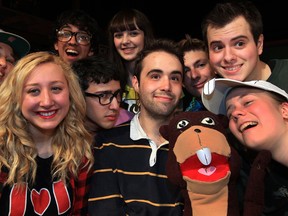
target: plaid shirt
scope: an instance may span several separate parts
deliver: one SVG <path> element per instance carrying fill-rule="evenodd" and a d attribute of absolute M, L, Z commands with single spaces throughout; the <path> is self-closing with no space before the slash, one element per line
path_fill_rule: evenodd
<path fill-rule="evenodd" d="M 88 194 L 90 182 L 90 177 L 92 173 L 92 168 L 89 172 L 87 166 L 80 170 L 77 182 L 76 180 L 71 178 L 70 183 L 73 189 L 74 193 L 74 197 L 73 210 L 71 215 L 74 216 L 84 216 L 88 215 L 87 210 L 88 198 Z"/>

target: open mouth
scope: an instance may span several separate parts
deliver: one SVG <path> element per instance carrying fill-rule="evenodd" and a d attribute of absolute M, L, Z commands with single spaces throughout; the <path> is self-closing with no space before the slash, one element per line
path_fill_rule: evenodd
<path fill-rule="evenodd" d="M 70 49 L 68 49 L 65 51 L 68 56 L 74 56 L 72 57 L 78 56 L 79 52 L 78 54 L 78 51 Z"/>
<path fill-rule="evenodd" d="M 230 170 L 229 164 L 228 161 L 228 157 L 214 153 L 212 153 L 212 160 L 210 164 L 208 165 L 203 165 L 199 160 L 196 154 L 187 159 L 181 164 L 180 163 L 180 168 L 183 176 L 185 176 L 191 179 L 206 182 L 213 182 L 223 178 L 227 176 L 227 174 Z"/>
<path fill-rule="evenodd" d="M 242 132 L 248 129 L 256 126 L 257 124 L 258 126 L 258 123 L 253 121 L 249 121 L 251 122 L 246 122 L 240 126 L 240 132 Z"/>

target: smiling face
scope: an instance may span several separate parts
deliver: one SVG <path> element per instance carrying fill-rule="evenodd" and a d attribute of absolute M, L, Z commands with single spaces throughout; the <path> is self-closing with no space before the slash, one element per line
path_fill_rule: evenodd
<path fill-rule="evenodd" d="M 144 45 L 144 33 L 143 31 L 139 29 L 134 29 L 136 30 L 128 30 L 114 33 L 114 44 L 117 51 L 122 58 L 127 61 L 131 61 L 135 59 L 137 54 L 143 49 Z"/>
<path fill-rule="evenodd" d="M 205 51 L 200 50 L 196 50 L 196 51 L 191 50 L 184 53 L 184 63 L 185 67 L 184 78 L 184 85 L 187 91 L 192 95 L 196 97 L 200 97 L 203 88 L 205 83 L 214 77 L 215 75 L 209 63 L 208 54 L 207 55 Z"/>
<path fill-rule="evenodd" d="M 243 16 L 241 16 L 234 19 L 234 20 L 223 27 L 217 28 L 208 27 L 207 31 L 207 35 L 209 55 L 210 62 L 215 71 L 223 77 L 238 80 L 240 81 L 258 79 L 264 79 L 261 71 L 260 70 L 260 61 L 259 57 L 262 53 L 263 49 L 263 35 L 260 36 L 256 45 L 248 23 Z"/>
<path fill-rule="evenodd" d="M 68 84 L 63 73 L 62 69 L 59 65 L 52 63 L 44 63 L 35 67 L 27 78 L 24 84 L 22 96 L 21 109 L 23 115 L 26 120 L 30 123 L 29 126 L 30 131 L 41 131 L 47 133 L 54 132 L 56 128 L 65 117 L 69 110 L 70 105 Z"/>
<path fill-rule="evenodd" d="M 91 50 L 91 44 L 85 45 L 80 45 L 77 41 L 74 34 L 74 36 L 69 40 L 70 41 L 64 42 L 57 40 L 54 45 L 55 50 L 57 50 L 59 54 L 60 57 L 65 61 L 69 63 L 72 63 L 77 60 L 85 58 L 94 54 Z M 77 27 L 73 25 L 69 24 L 67 25 L 62 27 L 61 30 L 67 30 L 73 32 L 81 32 L 85 33 L 85 31 L 80 31 L 78 27 Z"/>
<path fill-rule="evenodd" d="M 174 111 L 178 103 L 181 96 L 182 90 L 182 79 L 183 71 L 181 63 L 177 57 L 171 54 L 167 53 L 163 51 L 155 51 L 146 56 L 143 61 L 143 67 L 140 76 L 140 82 L 134 75 L 133 80 L 133 86 L 135 90 L 140 96 L 141 109 L 141 113 L 148 113 L 152 116 L 162 116 L 166 119 Z"/>
<path fill-rule="evenodd" d="M 269 93 L 263 90 L 248 88 L 236 88 L 230 92 L 226 99 L 226 105 L 227 115 L 229 118 L 229 127 L 231 131 L 236 137 L 239 140 L 245 145 L 256 150 L 268 150 L 272 151 L 277 147 L 282 135 L 287 131 L 287 123 L 288 102 L 281 104 L 271 97 Z"/>
<path fill-rule="evenodd" d="M 13 50 L 9 45 L 0 42 L 0 83 L 2 82 L 7 75 L 14 67 L 14 65 L 16 61 Z"/>

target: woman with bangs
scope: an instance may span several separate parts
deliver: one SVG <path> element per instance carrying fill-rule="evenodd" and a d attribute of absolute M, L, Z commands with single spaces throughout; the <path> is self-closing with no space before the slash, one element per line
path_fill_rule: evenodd
<path fill-rule="evenodd" d="M 122 10 L 115 14 L 111 20 L 108 27 L 108 34 L 109 56 L 111 61 L 115 63 L 121 75 L 121 86 L 124 91 L 123 98 L 122 107 L 131 112 L 135 114 L 139 112 L 139 98 L 137 94 L 134 90 L 132 86 L 131 80 L 133 76 L 134 72 L 135 59 L 138 53 L 148 44 L 154 39 L 154 35 L 152 26 L 149 20 L 145 14 L 138 10 L 130 8 Z"/>

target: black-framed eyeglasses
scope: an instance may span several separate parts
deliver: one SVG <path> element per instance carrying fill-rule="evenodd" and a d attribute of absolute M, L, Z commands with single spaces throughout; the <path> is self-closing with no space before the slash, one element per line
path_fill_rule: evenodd
<path fill-rule="evenodd" d="M 95 94 L 86 92 L 84 93 L 86 97 L 92 97 L 96 98 L 95 97 L 99 99 L 99 103 L 102 105 L 107 105 L 111 103 L 114 97 L 115 97 L 118 103 L 121 103 L 122 99 L 122 93 L 121 89 L 119 89 L 113 93 L 109 91 L 105 92 L 102 92 L 98 94 Z"/>
<path fill-rule="evenodd" d="M 67 30 L 56 30 L 57 35 L 57 39 L 62 42 L 66 42 L 70 41 L 73 36 L 75 36 L 77 43 L 79 43 L 81 45 L 86 45 L 90 44 L 90 43 L 92 36 L 90 34 L 83 32 L 74 32 Z"/>

